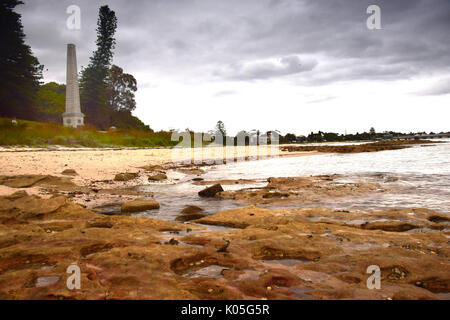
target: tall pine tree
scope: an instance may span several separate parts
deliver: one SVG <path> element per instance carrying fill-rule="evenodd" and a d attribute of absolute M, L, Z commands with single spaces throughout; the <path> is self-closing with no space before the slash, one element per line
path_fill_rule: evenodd
<path fill-rule="evenodd" d="M 85 119 L 86 123 L 94 125 L 102 129 L 107 128 L 110 124 L 110 110 L 108 104 L 108 73 L 112 62 L 113 52 L 116 42 L 114 36 L 117 26 L 117 19 L 114 11 L 110 10 L 107 5 L 99 8 L 99 16 L 97 24 L 97 42 L 96 40 L 97 49 L 91 58 L 88 66 L 82 70 L 80 82 L 82 110 L 86 117 Z"/>
<path fill-rule="evenodd" d="M 21 20 L 21 15 L 14 11 L 15 7 L 24 3 L 19 0 L 2 0 L 0 3 L 0 37 L 1 41 L 0 50 L 0 78 L 2 81 L 0 88 L 0 115 L 10 117 L 15 117 L 25 119 L 33 119 L 36 115 L 36 110 L 34 102 L 42 77 L 42 70 L 43 66 L 39 64 L 38 59 L 32 55 L 31 49 L 24 41 L 25 37 Z"/>

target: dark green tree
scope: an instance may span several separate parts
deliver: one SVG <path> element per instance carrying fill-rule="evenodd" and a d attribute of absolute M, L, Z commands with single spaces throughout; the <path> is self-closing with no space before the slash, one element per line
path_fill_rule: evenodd
<path fill-rule="evenodd" d="M 0 115 L 10 117 L 15 117 L 25 119 L 34 119 L 37 112 L 34 103 L 42 75 L 43 66 L 39 64 L 38 59 L 32 55 L 31 49 L 24 41 L 25 37 L 21 20 L 21 15 L 14 11 L 15 7 L 24 3 L 19 0 L 2 0 L 0 3 L 0 37 L 1 41 L 0 50 L 0 78 L 2 81 L 0 88 Z"/>
<path fill-rule="evenodd" d="M 226 132 L 225 125 L 221 120 L 219 120 L 216 125 L 215 130 L 215 132 L 220 134 L 224 137 L 226 136 Z"/>
<path fill-rule="evenodd" d="M 102 129 L 109 127 L 111 123 L 110 112 L 111 111 L 108 105 L 108 75 L 112 60 L 116 41 L 114 35 L 117 28 L 117 19 L 114 11 L 110 10 L 108 6 L 106 5 L 99 8 L 99 16 L 97 24 L 97 42 L 96 40 L 97 49 L 93 54 L 87 67 L 81 71 L 80 90 L 82 110 L 85 114 L 86 123 L 94 125 Z"/>
<path fill-rule="evenodd" d="M 287 133 L 283 138 L 283 142 L 290 143 L 294 142 L 296 141 L 296 137 L 295 134 L 289 133 Z"/>
<path fill-rule="evenodd" d="M 38 113 L 36 119 L 40 121 L 53 122 L 62 123 L 61 115 L 65 110 L 66 85 L 52 82 L 42 85 L 39 89 L 35 101 L 35 106 L 36 104 Z"/>
<path fill-rule="evenodd" d="M 122 68 L 115 65 L 113 65 L 109 71 L 108 76 L 107 82 L 108 86 L 107 97 L 108 101 L 108 107 L 113 111 L 119 111 L 124 110 L 133 111 L 136 107 L 135 97 L 134 93 L 137 89 L 137 83 L 135 78 L 130 74 L 124 73 Z"/>

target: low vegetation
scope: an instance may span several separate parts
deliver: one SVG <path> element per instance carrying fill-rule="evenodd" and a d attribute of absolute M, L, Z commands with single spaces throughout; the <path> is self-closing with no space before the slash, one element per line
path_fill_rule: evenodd
<path fill-rule="evenodd" d="M 22 146 L 45 147 L 51 145 L 57 145 L 75 147 L 141 147 L 172 146 L 176 145 L 179 141 L 171 141 L 171 132 L 162 131 L 158 132 L 154 132 L 150 130 L 120 129 L 105 131 L 99 131 L 95 127 L 87 126 L 77 128 L 65 127 L 61 125 L 53 123 L 47 123 L 19 120 L 14 124 L 12 119 L 4 118 L 0 118 L 0 145 L 7 146 Z"/>

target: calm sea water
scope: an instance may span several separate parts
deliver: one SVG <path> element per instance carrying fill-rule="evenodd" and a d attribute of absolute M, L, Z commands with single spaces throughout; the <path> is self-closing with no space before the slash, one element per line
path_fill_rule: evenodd
<path fill-rule="evenodd" d="M 341 154 L 331 154 L 300 157 L 278 158 L 256 161 L 243 162 L 211 167 L 201 177 L 207 180 L 234 179 L 256 179 L 261 182 L 252 185 L 222 186 L 226 190 L 255 186 L 264 186 L 268 177 L 289 177 L 328 174 L 340 174 L 345 175 L 345 180 L 354 181 L 367 181 L 378 182 L 391 188 L 392 192 L 375 194 L 362 197 L 351 197 L 315 203 L 315 207 L 381 209 L 407 207 L 414 207 L 427 208 L 450 214 L 450 140 L 435 140 L 443 142 L 430 145 L 417 145 L 410 148 L 369 153 Z M 212 213 L 231 208 L 244 206 L 231 200 L 201 199 L 196 193 L 205 187 L 192 185 L 190 176 L 183 179 L 174 184 L 156 184 L 140 187 L 153 192 L 155 199 L 161 203 L 161 210 L 147 213 L 142 215 L 171 220 L 175 218 L 186 205 L 196 205 L 204 208 L 207 213 Z"/>

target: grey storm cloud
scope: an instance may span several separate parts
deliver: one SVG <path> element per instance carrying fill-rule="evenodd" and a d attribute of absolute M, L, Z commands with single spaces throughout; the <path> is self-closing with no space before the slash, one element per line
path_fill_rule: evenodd
<path fill-rule="evenodd" d="M 178 79 L 187 79 L 201 83 L 217 79 L 227 81 L 249 81 L 285 77 L 304 85 L 321 85 L 341 81 L 374 80 L 397 80 L 420 76 L 445 76 L 450 74 L 450 0 L 250 0 L 246 1 L 236 0 L 223 1 L 215 0 L 181 0 L 124 1 L 116 0 L 106 2 L 118 16 L 117 46 L 114 62 L 130 73 L 145 73 Z M 106 1 L 80 0 L 25 0 L 25 4 L 18 8 L 23 15 L 23 23 L 28 42 L 39 59 L 48 69 L 46 77 L 64 81 L 65 45 L 70 42 L 77 44 L 79 65 L 87 65 L 88 59 L 95 47 L 95 32 L 98 9 Z M 70 31 L 64 26 L 67 18 L 66 8 L 74 3 L 81 7 L 82 27 L 80 31 Z M 368 30 L 366 26 L 367 8 L 371 3 L 381 7 L 382 30 Z"/>
<path fill-rule="evenodd" d="M 318 63 L 314 60 L 307 60 L 303 63 L 298 56 L 289 56 L 276 60 L 260 61 L 245 63 L 234 64 L 227 67 L 222 71 L 214 73 L 225 78 L 239 80 L 250 80 L 265 79 L 296 74 L 298 73 L 312 70 Z"/>

